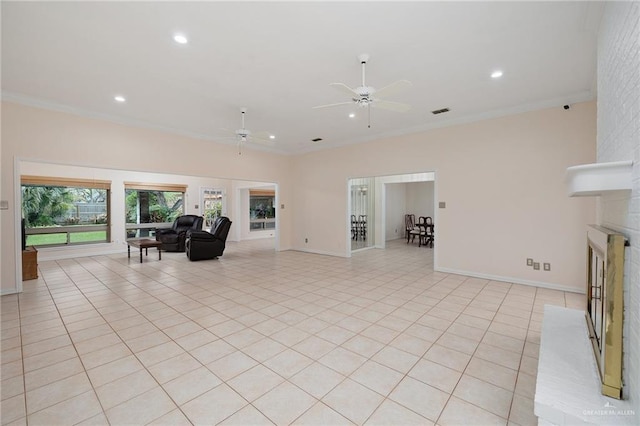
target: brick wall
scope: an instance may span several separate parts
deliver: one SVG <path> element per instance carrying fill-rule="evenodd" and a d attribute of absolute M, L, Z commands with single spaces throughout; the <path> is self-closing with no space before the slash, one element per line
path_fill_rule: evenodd
<path fill-rule="evenodd" d="M 631 401 L 635 411 L 636 424 L 640 424 L 640 2 L 612 2 L 606 4 L 600 27 L 598 42 L 597 158 L 599 162 L 633 160 L 633 188 L 630 194 L 602 196 L 599 202 L 599 216 L 603 225 L 622 232 L 629 238 L 631 245 L 625 251 L 625 277 L 624 370 L 624 398 Z"/>

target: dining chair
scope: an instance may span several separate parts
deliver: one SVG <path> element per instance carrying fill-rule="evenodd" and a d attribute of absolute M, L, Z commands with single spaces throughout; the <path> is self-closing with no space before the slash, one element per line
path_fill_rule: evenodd
<path fill-rule="evenodd" d="M 425 218 L 425 222 L 426 238 L 425 245 L 429 244 L 431 248 L 432 247 L 433 247 L 435 235 L 434 234 L 434 225 L 433 221 L 431 217 L 427 217 Z"/>
<path fill-rule="evenodd" d="M 415 222 L 415 214 L 405 214 L 405 228 L 407 243 L 411 240 L 413 243 L 415 236 L 420 234 L 420 231 L 418 227 Z"/>

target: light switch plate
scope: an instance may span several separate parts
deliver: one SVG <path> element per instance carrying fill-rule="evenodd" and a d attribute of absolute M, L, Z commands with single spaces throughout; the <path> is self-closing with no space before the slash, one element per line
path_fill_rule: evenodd
<path fill-rule="evenodd" d="M 533 269 L 536 270 L 540 270 L 540 263 L 538 262 L 534 262 L 533 265 Z"/>
<path fill-rule="evenodd" d="M 439 202 L 439 208 L 442 209 L 446 208 L 446 202 Z"/>
<path fill-rule="evenodd" d="M 8 210 L 9 207 L 8 200 L 0 200 L 0 210 Z"/>
<path fill-rule="evenodd" d="M 526 261 L 527 266 L 533 266 L 533 259 L 531 258 L 527 258 Z"/>
<path fill-rule="evenodd" d="M 544 263 L 543 266 L 544 271 L 550 271 L 551 269 L 550 263 Z"/>

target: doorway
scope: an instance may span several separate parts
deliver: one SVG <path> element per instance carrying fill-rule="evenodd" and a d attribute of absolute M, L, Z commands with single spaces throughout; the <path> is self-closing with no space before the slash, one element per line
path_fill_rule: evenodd
<path fill-rule="evenodd" d="M 218 188 L 202 187 L 200 197 L 201 198 L 202 212 L 204 219 L 203 229 L 210 231 L 213 226 L 215 219 L 226 214 L 225 198 L 223 189 Z"/>
<path fill-rule="evenodd" d="M 348 228 L 351 241 L 350 248 L 352 252 L 373 247 L 378 248 L 385 248 L 387 241 L 406 238 L 404 219 L 404 214 L 415 214 L 416 218 L 420 216 L 430 216 L 437 223 L 437 213 L 436 202 L 437 196 L 435 172 L 425 172 L 407 174 L 348 179 L 349 195 L 349 209 Z M 366 228 L 363 236 L 361 229 L 360 215 L 366 216 Z M 435 226 L 436 234 L 439 227 Z"/>

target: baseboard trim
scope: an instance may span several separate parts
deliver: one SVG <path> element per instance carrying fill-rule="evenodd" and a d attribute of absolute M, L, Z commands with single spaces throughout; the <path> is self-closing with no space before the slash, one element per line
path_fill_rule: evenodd
<path fill-rule="evenodd" d="M 19 294 L 19 293 L 15 287 L 12 289 L 1 289 L 0 292 L 0 296 L 2 296 L 14 294 Z"/>
<path fill-rule="evenodd" d="M 77 252 L 66 254 L 58 254 L 51 256 L 47 256 L 46 252 L 40 251 L 38 253 L 38 261 L 51 261 L 68 259 L 84 257 L 101 256 L 116 254 L 122 253 L 126 255 L 127 251 L 126 247 L 116 249 L 102 250 L 94 252 Z M 137 252 L 137 249 L 133 249 Z"/>
<path fill-rule="evenodd" d="M 555 290 L 570 292 L 572 293 L 585 294 L 585 292 L 574 288 L 559 284 L 553 283 L 549 283 L 504 276 L 481 273 L 470 271 L 459 270 L 451 268 L 438 267 L 434 266 L 434 271 L 462 275 L 479 278 L 524 285 Z"/>
<path fill-rule="evenodd" d="M 325 255 L 329 256 L 340 257 L 344 258 L 347 257 L 344 253 L 339 253 L 326 251 L 310 249 L 298 248 L 292 248 L 289 250 L 303 252 L 313 254 Z"/>

